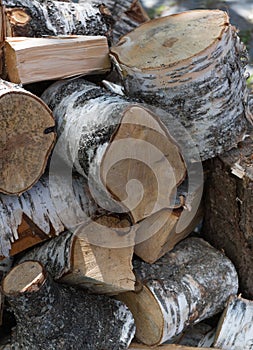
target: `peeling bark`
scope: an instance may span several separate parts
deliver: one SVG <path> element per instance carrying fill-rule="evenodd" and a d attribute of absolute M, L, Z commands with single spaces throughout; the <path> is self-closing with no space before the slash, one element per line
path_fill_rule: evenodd
<path fill-rule="evenodd" d="M 78 4 L 70 2 L 65 2 L 50 0 L 38 1 L 40 0 L 4 0 L 5 10 L 6 17 L 8 21 L 8 27 L 7 32 L 8 36 L 41 37 L 47 35 L 51 36 L 62 35 L 67 35 L 71 34 L 76 35 L 104 35 L 110 37 L 111 23 L 112 20 L 110 14 L 102 7 L 92 4 Z"/>
<path fill-rule="evenodd" d="M 156 19 L 143 24 L 133 31 L 121 38 L 117 45 L 111 48 L 112 57 L 122 79 L 126 91 L 129 96 L 141 98 L 148 103 L 158 106 L 172 113 L 190 133 L 196 145 L 203 160 L 213 157 L 237 145 L 247 131 L 247 118 L 251 123 L 253 119 L 248 106 L 248 92 L 244 75 L 247 56 L 244 45 L 240 41 L 235 28 L 229 24 L 229 19 L 226 13 L 219 10 L 195 10 Z"/>
<path fill-rule="evenodd" d="M 101 295 L 92 295 L 88 294 L 83 291 L 70 288 L 55 283 L 38 262 L 28 261 L 13 268 L 5 278 L 3 282 L 3 290 L 14 312 L 17 322 L 16 335 L 13 340 L 16 344 L 16 349 L 42 350 L 73 349 L 101 350 L 105 349 L 110 350 L 122 350 L 127 349 L 134 335 L 135 328 L 134 323 L 133 316 L 124 304 Z"/>
<path fill-rule="evenodd" d="M 142 342 L 150 346 L 161 344 L 166 341 L 181 333 L 187 326 L 195 324 L 206 318 L 208 318 L 221 311 L 224 307 L 229 296 L 237 293 L 238 285 L 238 279 L 236 271 L 230 260 L 203 240 L 198 238 L 188 238 L 177 245 L 172 252 L 168 253 L 154 264 L 151 265 L 139 260 L 134 260 L 134 270 L 139 281 L 135 292 L 122 293 L 118 298 L 127 304 L 134 316 L 136 324 L 136 338 Z"/>
<path fill-rule="evenodd" d="M 55 139 L 54 127 L 55 123 L 52 113 L 43 101 L 36 96 L 19 86 L 0 79 L 0 192 L 8 194 L 20 194 L 33 186 L 44 172 L 48 158 L 54 145 Z"/>

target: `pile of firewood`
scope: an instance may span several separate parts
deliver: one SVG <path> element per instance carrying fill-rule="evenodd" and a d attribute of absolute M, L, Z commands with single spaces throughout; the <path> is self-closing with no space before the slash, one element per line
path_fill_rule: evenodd
<path fill-rule="evenodd" d="M 214 348 L 228 350 L 253 349 L 253 281 L 253 139 L 250 133 L 253 118 L 250 111 L 250 99 L 246 83 L 247 52 L 225 12 L 218 10 L 197 10 L 150 20 L 138 0 L 100 1 L 3 0 L 0 15 L 0 161 L 0 254 L 3 265 L 1 297 L 2 311 L 11 310 L 16 324 L 2 349 L 52 350 L 59 349 L 91 350 L 158 349 L 164 350 Z"/>

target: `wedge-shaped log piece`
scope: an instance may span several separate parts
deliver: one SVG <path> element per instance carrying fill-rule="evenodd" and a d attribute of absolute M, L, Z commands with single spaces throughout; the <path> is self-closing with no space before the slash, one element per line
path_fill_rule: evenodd
<path fill-rule="evenodd" d="M 135 223 L 164 208 L 174 206 L 177 187 L 184 179 L 186 174 L 186 166 L 181 154 L 179 147 L 157 115 L 149 107 L 139 103 L 129 101 L 123 97 L 108 92 L 82 79 L 76 79 L 54 84 L 43 93 L 42 98 L 52 109 L 57 122 L 57 131 L 59 139 L 54 152 L 68 164 L 71 172 L 73 167 L 87 179 L 90 191 L 99 206 L 113 212 L 129 212 Z"/>
<path fill-rule="evenodd" d="M 88 224 L 82 233 L 76 235 L 70 232 L 66 232 L 59 236 L 28 252 L 24 256 L 19 262 L 30 260 L 35 260 L 44 265 L 46 269 L 54 279 L 66 284 L 75 285 L 88 289 L 93 292 L 107 294 L 116 294 L 126 291 L 134 290 L 135 282 L 135 277 L 132 271 L 132 262 L 134 239 L 134 234 L 130 233 L 129 221 L 125 220 L 121 221 L 114 217 L 101 217 L 96 221 L 97 228 L 93 222 Z M 112 248 L 91 244 L 90 245 L 87 233 L 90 225 L 90 230 L 96 228 L 103 231 L 103 235 L 109 234 L 111 236 Z M 125 237 L 117 235 L 117 229 L 122 228 L 122 232 L 125 224 Z M 113 245 L 117 245 L 116 241 L 120 241 L 120 244 L 126 246 L 121 248 L 113 247 Z M 123 244 L 122 240 L 125 240 L 125 244 Z"/>
<path fill-rule="evenodd" d="M 55 283 L 38 262 L 28 261 L 13 268 L 3 281 L 3 290 L 14 312 L 17 322 L 16 335 L 12 342 L 19 348 L 35 350 L 80 349 L 94 350 L 95 349 L 122 350 L 127 349 L 134 335 L 135 328 L 133 316 L 124 304 L 104 296 L 92 295 L 80 290 L 63 286 Z"/>
<path fill-rule="evenodd" d="M 53 147 L 55 141 L 54 120 L 52 113 L 45 103 L 36 96 L 17 85 L 1 80 L 0 81 L 0 177 L 0 192 L 8 194 L 20 194 L 33 186 L 44 172 L 47 163 L 48 157 Z"/>
<path fill-rule="evenodd" d="M 235 294 L 238 288 L 238 279 L 236 271 L 230 260 L 203 240 L 199 238 L 188 238 L 177 245 L 174 250 L 164 256 L 154 264 L 148 264 L 139 260 L 134 260 L 134 266 L 138 284 L 135 292 L 123 293 L 117 297 L 127 304 L 134 316 L 136 324 L 136 338 L 148 346 L 161 344 L 179 334 L 188 326 L 195 324 L 206 318 L 210 317 L 223 309 L 230 295 Z"/>
<path fill-rule="evenodd" d="M 112 57 L 123 81 L 127 95 L 141 98 L 150 104 L 154 104 L 172 113 L 189 132 L 199 149 L 200 154 L 203 160 L 210 158 L 234 147 L 242 138 L 246 131 L 247 119 L 253 120 L 248 105 L 248 93 L 244 76 L 247 59 L 246 49 L 237 35 L 235 28 L 229 24 L 229 18 L 225 12 L 218 10 L 194 10 L 152 20 L 145 23 L 121 38 L 117 45 L 111 48 Z"/>
<path fill-rule="evenodd" d="M 232 296 L 229 301 L 227 306 L 220 320 L 216 334 L 214 345 L 215 348 L 220 348 L 226 350 L 237 350 L 239 349 L 248 350 L 252 349 L 253 343 L 253 301 L 247 300 L 240 297 Z"/>
<path fill-rule="evenodd" d="M 111 66 L 108 53 L 108 43 L 106 37 L 100 36 L 65 36 L 61 37 L 39 38 L 13 38 L 9 37 L 5 43 L 5 59 L 9 80 L 15 83 L 20 83 L 24 84 L 46 80 L 54 80 L 77 75 L 100 74 L 109 71 Z"/>
<path fill-rule="evenodd" d="M 68 2 L 48 0 L 44 1 L 32 0 L 3 0 L 3 4 L 5 5 L 5 12 L 7 23 L 7 36 L 40 37 L 47 35 L 51 36 L 58 35 L 69 35 L 73 34 L 78 35 L 110 35 L 110 28 L 111 16 L 107 9 L 103 6 L 98 6 L 90 3 L 80 4 Z"/>

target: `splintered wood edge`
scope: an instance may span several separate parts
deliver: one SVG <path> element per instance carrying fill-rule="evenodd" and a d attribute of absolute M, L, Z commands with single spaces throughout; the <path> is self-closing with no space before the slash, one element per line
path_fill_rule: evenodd
<path fill-rule="evenodd" d="M 7 275 L 4 279 L 2 283 L 2 287 L 4 294 L 9 296 L 16 295 L 21 293 L 30 292 L 36 292 L 44 281 L 46 277 L 43 267 L 39 262 L 35 261 L 26 261 L 14 267 Z"/>
<path fill-rule="evenodd" d="M 136 150 L 136 159 L 134 153 L 133 146 L 134 140 L 141 141 L 147 145 L 151 145 L 151 150 L 155 149 L 156 151 L 161 153 L 161 159 L 157 160 L 156 167 L 159 161 L 168 175 L 169 171 L 173 172 L 170 183 L 166 183 L 166 190 L 160 189 L 156 195 L 153 185 L 148 187 L 147 190 L 152 190 L 152 201 L 149 197 L 148 204 L 151 207 L 147 209 L 147 204 L 143 205 L 143 199 L 133 208 L 124 202 L 122 204 L 129 209 L 133 218 L 135 223 L 150 215 L 153 209 L 153 204 L 159 203 L 155 211 L 159 210 L 166 207 L 170 207 L 170 198 L 165 198 L 157 201 L 157 197 L 163 196 L 165 193 L 169 193 L 172 199 L 177 186 L 183 182 L 186 176 L 186 166 L 179 147 L 174 139 L 169 133 L 169 131 L 153 112 L 145 108 L 138 105 L 133 105 L 125 109 L 122 117 L 120 125 L 117 127 L 103 156 L 100 169 L 100 176 L 104 185 L 114 198 L 119 201 L 124 201 L 126 193 L 126 185 L 128 181 L 136 179 L 127 179 L 128 173 L 134 173 L 133 166 L 129 166 L 131 161 L 139 162 L 137 164 L 143 163 L 143 166 L 138 167 L 140 177 L 136 180 L 144 179 L 143 173 L 148 174 L 144 169 L 148 167 L 145 162 L 147 157 L 153 161 L 149 149 L 142 154 L 143 160 Z M 116 161 L 119 154 L 119 147 L 118 142 L 125 140 L 124 148 L 120 162 L 120 173 L 112 165 L 117 163 L 114 159 L 115 157 Z M 150 177 L 153 177 L 156 185 L 157 179 L 154 169 L 150 168 Z M 127 156 L 130 148 L 132 159 Z M 143 183 L 141 182 L 144 188 L 143 198 L 145 196 L 145 188 Z M 146 150 L 147 147 L 142 146 L 142 150 Z M 110 179 L 106 176 L 110 173 Z M 138 143 L 135 144 L 137 150 Z M 120 181 L 120 186 L 116 183 Z M 148 211 L 148 213 L 143 213 L 143 211 Z M 127 180 L 125 184 L 123 180 Z"/>
<path fill-rule="evenodd" d="M 180 62 L 184 62 L 191 58 L 201 54 L 208 48 L 217 43 L 229 25 L 229 18 L 226 12 L 219 10 L 192 10 L 151 20 L 141 25 L 131 32 L 122 37 L 117 44 L 111 48 L 111 54 L 121 63 L 128 67 L 137 68 L 142 70 L 157 69 L 172 66 Z"/>
<path fill-rule="evenodd" d="M 150 346 L 154 346 L 159 345 L 163 337 L 164 323 L 164 319 L 159 305 L 156 299 L 148 287 L 142 285 L 140 291 L 136 292 L 129 292 L 120 294 L 117 299 L 125 303 L 132 313 L 135 321 L 136 327 L 136 338 L 140 341 Z"/>
<path fill-rule="evenodd" d="M 0 96 L 1 105 L 3 106 L 3 102 L 6 98 L 6 103 L 10 106 L 8 99 L 13 99 L 17 97 L 22 105 L 24 98 L 32 105 L 32 108 L 36 107 L 34 113 L 34 119 L 37 118 L 41 124 L 40 126 L 41 130 L 37 129 L 37 123 L 34 124 L 35 129 L 30 132 L 31 122 L 31 117 L 21 116 L 27 122 L 23 126 L 31 138 L 40 134 L 41 139 L 43 139 L 43 149 L 35 147 L 34 158 L 36 161 L 32 168 L 33 173 L 26 163 L 24 168 L 24 156 L 29 146 L 33 148 L 32 139 L 28 146 L 23 145 L 17 152 L 19 155 L 17 162 L 12 164 L 9 160 L 10 159 L 14 162 L 13 157 L 9 157 L 13 150 L 13 146 L 9 151 L 7 149 L 7 156 L 3 157 L 8 163 L 8 169 L 6 170 L 9 175 L 6 180 L 1 172 L 0 192 L 7 194 L 20 194 L 31 188 L 39 179 L 45 170 L 48 158 L 54 146 L 56 135 L 55 131 L 50 129 L 55 127 L 55 121 L 52 112 L 44 102 L 36 96 L 24 90 L 20 91 L 10 89 L 10 91 L 3 92 Z M 26 176 L 28 173 L 28 179 L 23 178 L 23 182 L 20 186 L 20 170 L 17 166 L 17 164 L 26 170 Z M 16 124 L 22 126 L 22 119 Z M 16 133 L 16 136 L 22 136 L 22 133 Z M 39 111 L 42 113 L 39 117 L 37 113 Z M 8 132 L 6 143 L 8 147 Z M 18 142 L 14 139 L 12 142 L 15 144 Z M 2 154 L 5 149 L 3 145 Z M 47 128 L 50 132 L 46 133 Z M 10 179 L 10 173 L 13 178 Z M 11 132 L 14 128 L 10 128 Z M 14 103 L 12 108 L 15 108 Z M 23 151 L 22 148 L 26 148 Z M 14 169 L 10 168 L 14 166 Z M 16 176 L 18 180 L 15 180 Z"/>

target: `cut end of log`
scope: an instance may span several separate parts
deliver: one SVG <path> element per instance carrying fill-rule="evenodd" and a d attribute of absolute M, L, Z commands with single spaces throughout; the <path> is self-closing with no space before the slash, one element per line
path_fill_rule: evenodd
<path fill-rule="evenodd" d="M 157 211 L 166 207 L 171 207 L 175 197 L 176 188 L 184 179 L 186 175 L 186 167 L 178 147 L 176 143 L 169 134 L 167 130 L 154 114 L 142 107 L 133 105 L 126 110 L 119 126 L 112 138 L 110 144 L 105 153 L 101 167 L 101 176 L 102 180 L 109 191 L 116 199 L 121 201 L 125 207 L 129 208 L 135 223 Z"/>
<path fill-rule="evenodd" d="M 124 63 L 127 67 L 135 67 L 143 70 L 148 69 L 155 69 L 162 68 L 173 65 L 181 61 L 186 60 L 197 55 L 211 45 L 220 39 L 225 26 L 230 22 L 228 16 L 225 12 L 218 10 L 195 10 L 161 18 L 147 22 L 143 24 L 133 31 L 121 38 L 117 45 L 111 49 L 112 54 L 116 56 L 120 62 Z M 159 26 L 156 25 L 159 20 Z"/>
<path fill-rule="evenodd" d="M 39 179 L 45 168 L 48 157 L 52 149 L 55 139 L 55 133 L 53 132 L 54 120 L 51 112 L 47 106 L 38 98 L 22 89 L 13 91 L 10 84 L 10 89 L 1 91 L 0 86 L 0 101 L 1 105 L 0 120 L 0 159 L 1 163 L 0 172 L 0 191 L 7 194 L 19 194 L 27 190 Z"/>
<path fill-rule="evenodd" d="M 4 293 L 9 296 L 27 292 L 31 292 L 39 290 L 40 286 L 44 282 L 45 278 L 45 274 L 42 266 L 39 262 L 31 261 L 27 261 L 13 268 L 9 274 L 5 278 L 2 285 Z"/>
<path fill-rule="evenodd" d="M 129 292 L 121 294 L 116 298 L 127 304 L 127 305 L 134 317 L 136 326 L 136 333 L 135 335 L 138 340 L 144 343 L 149 346 L 153 346 L 158 345 L 161 343 L 163 337 L 164 321 L 162 313 L 159 309 L 159 304 L 154 297 L 151 291 L 146 286 L 142 286 L 140 293 L 136 292 Z M 150 310 L 147 313 L 146 310 Z M 157 313 L 157 309 L 159 310 Z"/>

